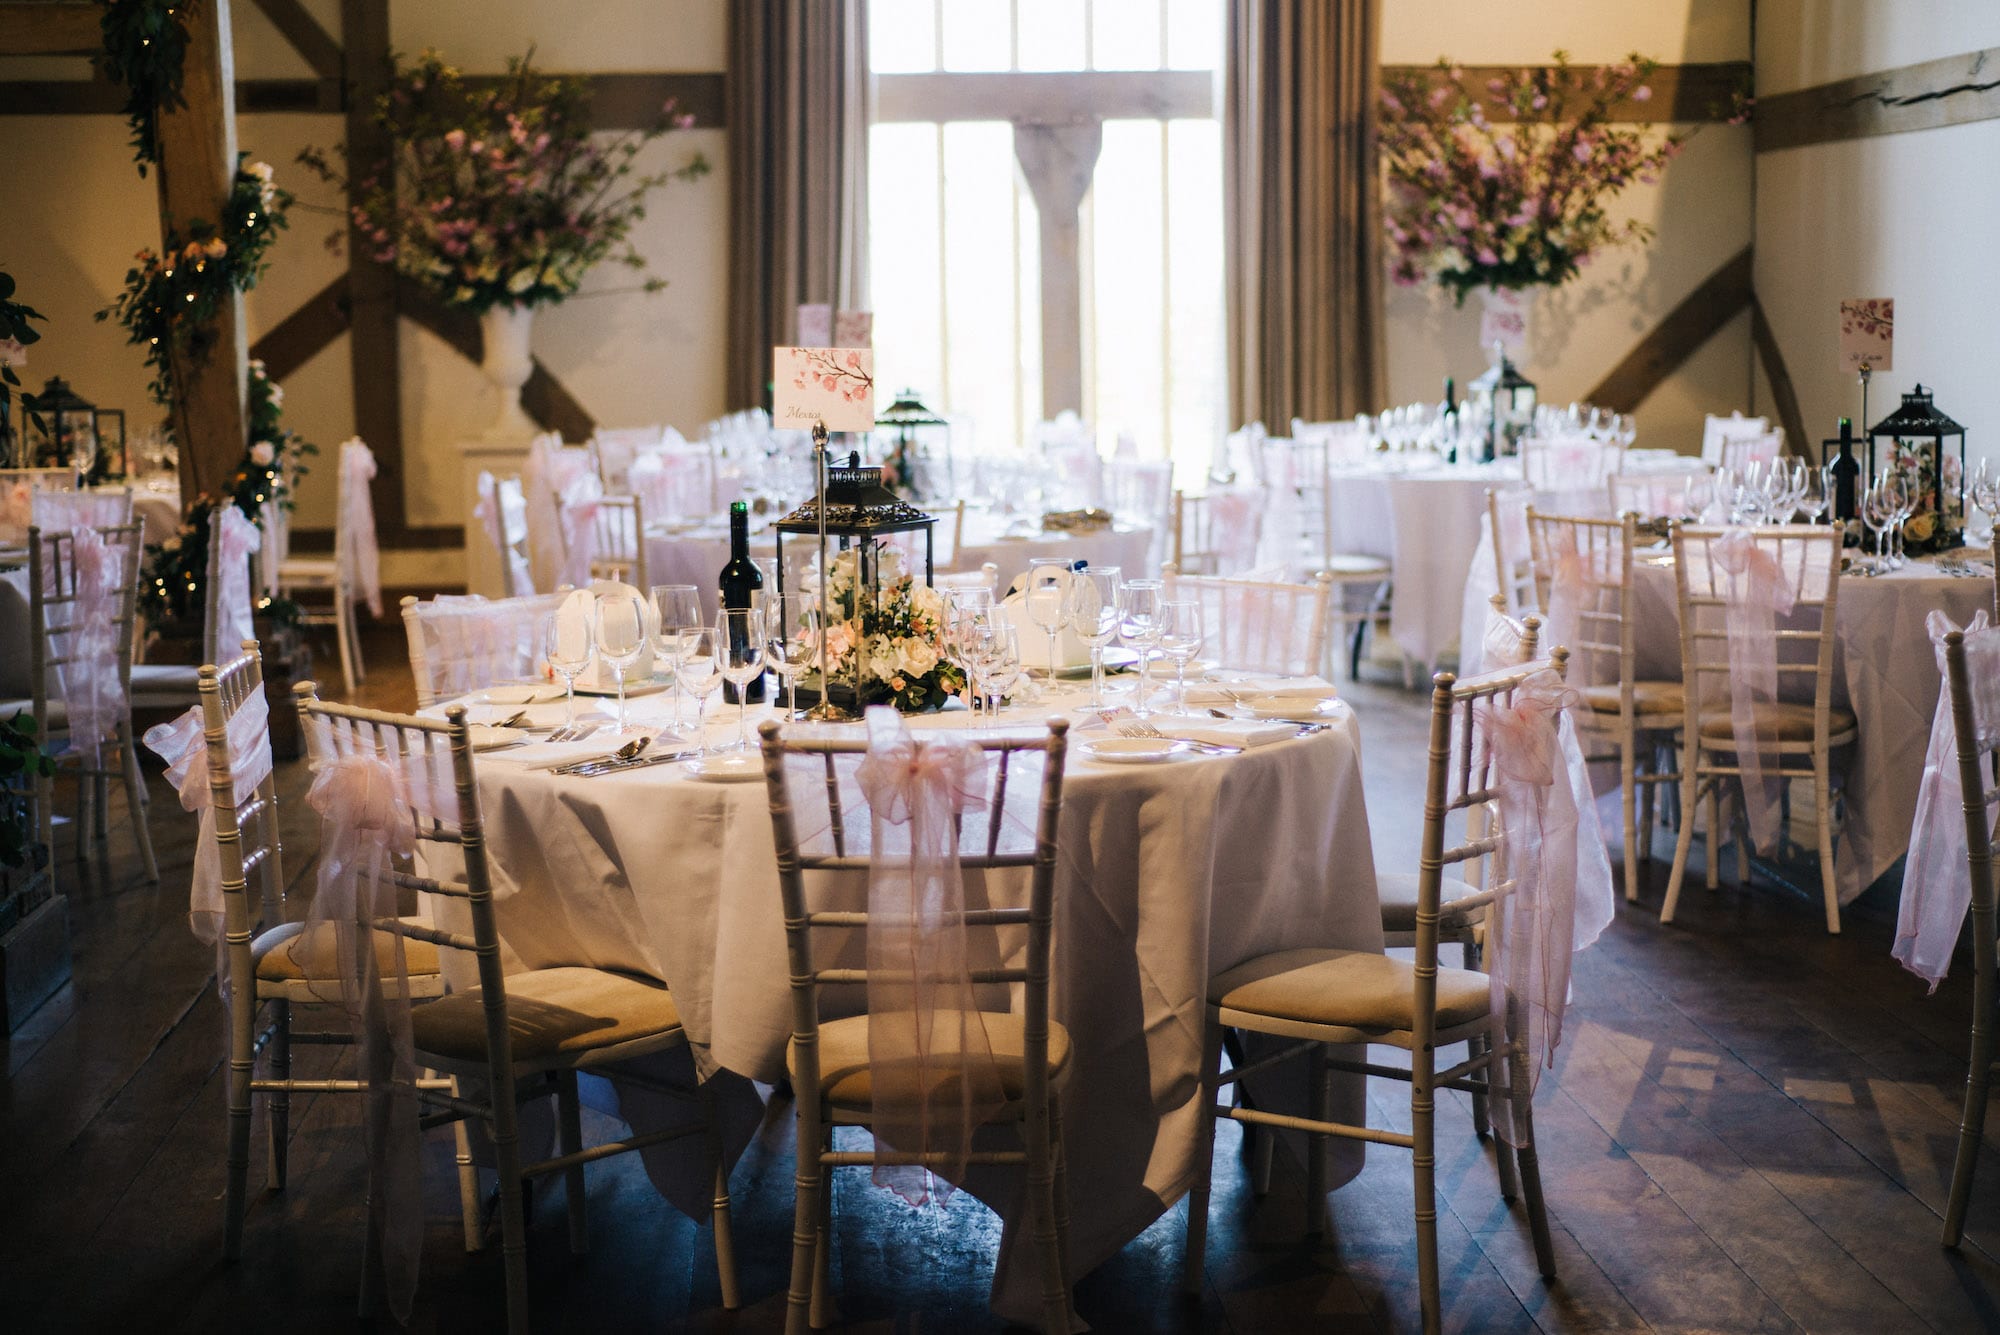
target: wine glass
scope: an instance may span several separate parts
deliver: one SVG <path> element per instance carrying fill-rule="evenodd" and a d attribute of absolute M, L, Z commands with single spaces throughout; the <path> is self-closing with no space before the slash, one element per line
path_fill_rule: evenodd
<path fill-rule="evenodd" d="M 1066 618 L 1066 603 L 1070 573 L 1068 560 L 1061 558 L 1032 558 L 1023 597 L 1030 620 L 1046 633 L 1048 641 L 1046 679 L 1053 684 L 1056 675 L 1058 637 Z"/>
<path fill-rule="evenodd" d="M 1810 524 L 1819 524 L 1828 511 L 1832 493 L 1830 474 L 1824 468 L 1812 469 L 1800 464 L 1799 497 L 1796 506 Z"/>
<path fill-rule="evenodd" d="M 701 737 L 703 711 L 707 698 L 716 693 L 723 679 L 717 631 L 706 626 L 698 626 L 688 637 L 686 653 L 676 668 L 677 683 L 694 696 L 696 705 L 695 727 L 698 743 Z M 707 755 L 709 749 L 704 743 L 698 745 L 699 754 Z"/>
<path fill-rule="evenodd" d="M 563 730 L 567 732 L 575 727 L 574 682 L 590 665 L 593 652 L 592 644 L 593 632 L 588 614 L 579 619 L 567 621 L 558 612 L 545 618 L 543 625 L 543 640 L 545 657 L 552 671 L 564 681 L 566 692 Z"/>
<path fill-rule="evenodd" d="M 1017 629 L 1003 616 L 995 616 L 981 642 L 982 659 L 981 672 L 982 685 L 991 702 L 990 719 L 997 725 L 1004 708 L 1004 697 L 1024 676 L 1020 658 Z"/>
<path fill-rule="evenodd" d="M 1993 477 L 1990 458 L 1982 458 L 1968 486 L 1968 494 L 1973 505 L 1983 512 L 1988 517 L 1987 534 L 1981 545 L 1990 545 L 1996 524 L 2000 524 L 2000 480 Z"/>
<path fill-rule="evenodd" d="M 657 648 L 674 685 L 673 722 L 676 728 L 680 723 L 683 691 L 677 669 L 690 651 L 694 634 L 702 628 L 703 620 L 698 591 L 693 584 L 653 585 L 651 593 L 658 620 Z"/>
<path fill-rule="evenodd" d="M 1122 608 L 1122 578 L 1119 566 L 1087 567 L 1072 579 L 1068 611 L 1070 626 L 1091 645 L 1092 687 L 1091 706 L 1100 709 L 1104 703 L 1104 656 L 1106 647 L 1119 633 Z"/>
<path fill-rule="evenodd" d="M 1908 509 L 1907 489 L 1903 482 L 1893 471 L 1885 470 L 1878 480 L 1878 490 L 1883 522 L 1882 544 L 1885 569 L 1901 568 L 1903 560 L 1900 548 L 1900 531 Z"/>
<path fill-rule="evenodd" d="M 618 685 L 618 732 L 622 734 L 628 729 L 626 694 L 626 673 L 644 653 L 648 645 L 644 601 L 634 593 L 603 594 L 597 598 L 594 622 L 594 640 L 599 658 L 612 669 Z"/>
<path fill-rule="evenodd" d="M 1150 693 L 1150 655 L 1159 638 L 1159 614 L 1164 598 L 1164 586 L 1161 580 L 1143 579 L 1126 582 L 1119 632 L 1125 643 L 1136 650 L 1139 656 L 1140 678 L 1134 712 L 1143 717 L 1150 712 L 1148 697 Z"/>
<path fill-rule="evenodd" d="M 1875 540 L 1876 558 L 1873 568 L 1878 571 L 1886 568 L 1886 553 L 1887 533 L 1893 509 L 1886 492 L 1886 483 L 1879 481 L 1864 492 L 1857 506 L 1863 524 Z"/>
<path fill-rule="evenodd" d="M 765 613 L 760 605 L 756 608 L 724 609 L 718 613 L 715 626 L 717 637 L 715 655 L 725 680 L 736 688 L 739 722 L 738 738 L 731 749 L 746 750 L 750 747 L 747 731 L 747 686 L 765 670 Z"/>
<path fill-rule="evenodd" d="M 764 601 L 766 658 L 785 684 L 787 691 L 786 718 L 796 720 L 799 716 L 796 704 L 796 681 L 801 674 L 816 663 L 819 625 L 816 600 L 798 592 L 788 591 L 781 594 L 767 594 Z"/>
<path fill-rule="evenodd" d="M 1205 639 L 1202 604 L 1193 600 L 1170 600 L 1161 605 L 1159 644 L 1162 653 L 1174 662 L 1176 670 L 1176 712 L 1185 712 L 1185 671 L 1187 663 L 1199 652 Z"/>

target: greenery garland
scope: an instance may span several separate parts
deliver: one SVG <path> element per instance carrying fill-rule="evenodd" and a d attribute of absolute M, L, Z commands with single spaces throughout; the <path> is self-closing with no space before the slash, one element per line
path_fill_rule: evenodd
<path fill-rule="evenodd" d="M 219 504 L 232 503 L 261 525 L 266 503 L 275 501 L 289 512 L 293 507 L 292 485 L 308 472 L 303 460 L 318 453 L 316 447 L 282 424 L 283 389 L 267 375 L 263 362 L 249 361 L 248 421 L 250 442 L 222 497 L 203 493 L 186 505 L 179 530 L 161 543 L 147 545 L 138 591 L 140 607 L 150 624 L 201 618 L 213 517 Z M 292 605 L 273 602 L 265 609 L 281 621 L 291 620 Z"/>
<path fill-rule="evenodd" d="M 199 0 L 109 0 L 101 23 L 104 45 L 101 67 L 106 77 L 126 88 L 127 98 L 123 111 L 131 127 L 135 162 L 143 178 L 147 164 L 159 162 L 157 123 L 159 114 L 185 105 L 183 90 L 185 56 L 190 39 L 187 17 Z"/>
<path fill-rule="evenodd" d="M 292 195 L 274 186 L 272 168 L 260 162 L 244 163 L 242 154 L 220 225 L 196 219 L 184 229 L 169 228 L 162 254 L 140 249 L 115 304 L 95 314 L 100 322 L 113 317 L 128 331 L 128 342 L 143 347 L 154 374 L 149 390 L 157 403 L 169 407 L 173 393 L 173 365 L 177 353 L 188 366 L 200 365 L 218 339 L 218 321 L 229 291 L 251 291 L 264 270 L 263 255 L 284 226 Z"/>
<path fill-rule="evenodd" d="M 0 446 L 9 452 L 0 462 L 11 461 L 13 422 L 11 416 L 13 392 L 21 384 L 13 365 L 20 349 L 40 340 L 41 334 L 28 323 L 32 320 L 45 320 L 45 316 L 31 307 L 11 300 L 17 288 L 15 280 L 4 271 L 0 271 L 0 344 L 10 344 L 0 350 Z"/>
<path fill-rule="evenodd" d="M 56 764 L 35 737 L 35 716 L 22 709 L 0 723 L 0 867 L 25 867 L 32 871 L 47 865 L 50 851 L 35 826 L 29 799 L 36 783 L 56 773 Z"/>

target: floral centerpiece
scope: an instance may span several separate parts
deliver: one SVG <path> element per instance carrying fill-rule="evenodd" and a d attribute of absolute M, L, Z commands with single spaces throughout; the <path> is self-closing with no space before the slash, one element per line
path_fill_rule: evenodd
<path fill-rule="evenodd" d="M 1884 473 L 1894 478 L 1901 486 L 1910 512 L 1902 524 L 1900 538 L 1905 551 L 1922 554 L 1948 550 L 1964 545 L 1963 514 L 1954 514 L 1950 506 L 1941 505 L 1937 486 L 1940 480 L 1948 492 L 1956 493 L 1962 473 L 1959 458 L 1945 450 L 1940 461 L 1937 441 L 1933 439 L 1895 439 L 1885 449 Z"/>
<path fill-rule="evenodd" d="M 669 102 L 652 126 L 602 140 L 592 137 L 588 87 L 583 81 L 538 73 L 527 56 L 510 59 L 504 80 L 472 80 L 429 49 L 413 64 L 400 70 L 372 114 L 393 145 L 386 162 L 346 163 L 346 173 L 358 173 L 362 193 L 350 212 L 355 234 L 372 248 L 372 257 L 419 283 L 444 305 L 477 313 L 496 307 L 558 303 L 576 292 L 586 271 L 609 256 L 636 270 L 646 263 L 628 241 L 650 191 L 672 179 L 693 179 L 709 169 L 700 155 L 669 171 L 634 176 L 638 154 L 659 135 L 693 124 Z M 349 182 L 326 151 L 308 147 L 298 158 L 324 179 L 345 187 Z M 656 277 L 645 284 L 650 291 L 665 285 Z"/>
<path fill-rule="evenodd" d="M 826 582 L 826 597 L 832 612 L 826 617 L 825 644 L 829 672 L 835 683 L 854 682 L 860 666 L 861 703 L 889 702 L 904 713 L 936 710 L 965 688 L 964 674 L 944 653 L 945 598 L 934 588 L 914 580 L 897 548 L 883 544 L 874 549 L 875 596 L 871 599 L 862 576 L 859 547 L 842 551 L 833 558 Z"/>
<path fill-rule="evenodd" d="M 147 545 L 138 592 L 139 608 L 152 626 L 179 621 L 199 621 L 203 613 L 204 588 L 208 567 L 208 548 L 216 506 L 232 502 L 254 521 L 261 523 L 266 503 L 275 501 L 289 510 L 294 504 L 291 487 L 308 471 L 303 461 L 318 449 L 282 424 L 283 388 L 269 378 L 261 361 L 251 360 L 248 393 L 249 444 L 223 496 L 200 493 L 185 506 L 179 529 L 160 543 Z M 290 620 L 295 610 L 289 602 L 272 601 L 267 609 L 280 621 Z"/>
<path fill-rule="evenodd" d="M 1476 86 L 1463 68 L 1441 59 L 1434 73 L 1387 77 L 1382 95 L 1379 142 L 1387 183 L 1384 224 L 1397 282 L 1435 282 L 1461 303 L 1472 290 L 1560 286 L 1601 251 L 1651 237 L 1652 228 L 1636 219 L 1613 219 L 1609 204 L 1634 181 L 1652 183 L 1689 137 L 1680 131 L 1661 135 L 1612 122 L 1613 109 L 1623 101 L 1649 101 L 1656 62 L 1633 55 L 1618 65 L 1579 69 L 1557 50 L 1553 66 L 1509 71 Z M 1740 99 L 1735 116 L 1747 115 L 1747 101 Z"/>

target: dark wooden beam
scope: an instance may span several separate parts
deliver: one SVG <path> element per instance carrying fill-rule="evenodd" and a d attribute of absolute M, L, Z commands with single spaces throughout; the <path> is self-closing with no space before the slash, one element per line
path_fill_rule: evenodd
<path fill-rule="evenodd" d="M 250 357 L 263 361 L 266 373 L 272 380 L 283 381 L 349 328 L 351 323 L 347 274 L 333 280 L 284 319 L 257 339 L 250 349 Z"/>
<path fill-rule="evenodd" d="M 539 359 L 534 359 L 532 371 L 521 392 L 522 409 L 544 430 L 559 431 L 565 441 L 577 442 L 589 440 L 595 431 L 596 421 L 556 378 Z"/>
<path fill-rule="evenodd" d="M 316 79 L 261 79 L 239 80 L 237 86 L 238 111 L 245 114 L 316 114 L 337 115 L 346 111 L 345 86 L 339 78 Z"/>
<path fill-rule="evenodd" d="M 629 73 L 582 75 L 593 87 L 593 122 L 603 130 L 637 129 L 652 125 L 668 97 L 676 98 L 678 111 L 694 116 L 696 128 L 720 128 L 726 122 L 722 102 L 725 75 L 718 73 Z M 123 110 L 124 93 L 109 82 L 78 79 L 58 80 L 16 80 L 0 81 L 0 115 L 113 114 Z M 237 110 L 245 114 L 340 114 L 346 110 L 345 84 L 337 77 L 246 79 L 236 83 Z M 496 77 L 473 82 L 499 82 Z"/>
<path fill-rule="evenodd" d="M 1761 98 L 1754 116 L 1755 150 L 1760 153 L 1814 144 L 1940 127 L 2000 117 L 2000 48 L 1991 48 Z"/>
<path fill-rule="evenodd" d="M 1814 439 L 1808 437 L 1797 394 L 1775 334 L 1754 291 L 1751 298 L 1753 344 L 1763 364 L 1780 424 L 1785 430 L 1788 447 L 1792 452 L 1810 459 L 1817 455 Z"/>
<path fill-rule="evenodd" d="M 16 1 L 0 4 L 0 52 L 8 56 L 45 55 L 96 55 L 103 49 L 102 8 L 94 4 L 21 3 Z"/>
<path fill-rule="evenodd" d="M 155 169 L 163 235 L 196 219 L 218 220 L 233 184 L 236 162 L 230 0 L 205 0 L 186 14 L 189 36 L 183 67 L 183 107 L 159 110 L 157 125 L 159 160 Z M 225 294 L 205 354 L 198 362 L 184 356 L 174 358 L 172 423 L 179 446 L 182 495 L 220 494 L 246 449 L 245 392 L 246 336 L 241 298 L 232 290 Z"/>
<path fill-rule="evenodd" d="M 1751 248 L 1745 248 L 1697 287 L 1658 323 L 1585 397 L 1586 401 L 1621 413 L 1632 412 L 1683 363 L 1753 301 Z"/>
<path fill-rule="evenodd" d="M 373 248 L 351 224 L 347 240 L 351 389 L 355 430 L 374 452 L 385 481 L 376 496 L 378 524 L 393 532 L 406 528 L 396 282 L 393 269 L 371 259 Z M 347 151 L 351 163 L 371 164 L 388 159 L 392 146 L 385 131 L 374 122 L 373 109 L 392 81 L 388 0 L 342 0 L 340 8 L 348 85 L 345 121 Z M 371 172 L 358 167 L 352 171 L 348 202 L 351 207 L 361 202 L 360 181 Z"/>
<path fill-rule="evenodd" d="M 1647 84 L 1653 94 L 1646 101 L 1624 100 L 1612 107 L 1610 120 L 1628 123 L 1704 122 L 1726 121 L 1733 113 L 1736 95 L 1750 91 L 1752 67 L 1747 61 L 1660 66 Z M 1431 87 L 1446 81 L 1436 66 L 1384 66 L 1384 79 L 1414 78 Z M 1521 71 L 1519 66 L 1462 66 L 1468 87 L 1482 90 L 1490 80 Z M 1514 119 L 1510 108 L 1486 106 L 1489 119 L 1503 123 Z M 1588 78 L 1597 67 L 1572 65 L 1572 70 Z"/>
<path fill-rule="evenodd" d="M 343 54 L 339 45 L 298 0 L 254 0 L 255 5 L 271 22 L 320 78 L 337 80 L 343 76 Z"/>

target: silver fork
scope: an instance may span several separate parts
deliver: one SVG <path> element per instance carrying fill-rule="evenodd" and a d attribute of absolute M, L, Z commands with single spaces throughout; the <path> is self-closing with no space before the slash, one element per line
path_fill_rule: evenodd
<path fill-rule="evenodd" d="M 1222 755 L 1240 753 L 1244 748 L 1187 739 L 1171 739 L 1147 721 L 1136 717 L 1114 720 L 1111 725 L 1113 731 L 1125 736 L 1167 740 L 1180 740 L 1193 749 L 1202 753 Z"/>

